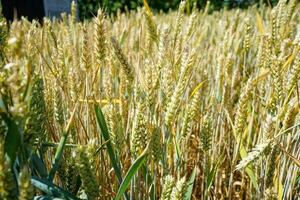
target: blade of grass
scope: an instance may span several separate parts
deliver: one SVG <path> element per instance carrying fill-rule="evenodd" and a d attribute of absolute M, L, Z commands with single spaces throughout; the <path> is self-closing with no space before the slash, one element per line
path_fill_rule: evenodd
<path fill-rule="evenodd" d="M 11 165 L 13 165 L 16 159 L 18 151 L 19 151 L 21 142 L 21 135 L 20 130 L 18 126 L 15 121 L 5 114 L 2 114 L 2 116 L 7 125 L 8 129 L 7 136 L 6 134 L 5 140 L 5 144 L 4 149 L 10 159 L 11 163 Z"/>
<path fill-rule="evenodd" d="M 67 140 L 68 134 L 69 136 L 69 131 L 75 115 L 75 112 L 78 104 L 77 102 L 72 112 L 72 113 L 65 130 L 64 133 L 64 134 L 60 140 L 59 144 L 56 151 L 54 160 L 52 166 L 52 168 L 49 174 L 48 179 L 51 183 L 53 181 L 55 174 L 59 166 L 59 163 L 62 157 L 64 148 Z"/>
<path fill-rule="evenodd" d="M 148 154 L 148 146 L 144 151 L 134 162 L 129 169 L 123 181 L 120 186 L 117 194 L 114 200 L 120 200 L 122 196 L 128 187 L 131 181 L 134 176 L 138 171 L 144 163 L 146 161 Z"/>
<path fill-rule="evenodd" d="M 38 178 L 36 177 L 32 177 L 31 181 L 33 186 L 46 193 L 47 194 L 52 195 L 50 196 L 62 198 L 68 200 L 81 200 L 75 196 L 67 191 L 66 191 L 59 187 L 43 179 Z"/>
<path fill-rule="evenodd" d="M 122 175 L 119 162 L 120 163 L 115 154 L 115 151 L 111 141 L 107 126 L 104 116 L 100 107 L 98 106 L 100 105 L 95 104 L 94 107 L 98 124 L 100 128 L 103 139 L 104 138 L 108 153 L 113 167 L 118 180 L 119 184 L 121 184 L 123 180 L 122 179 Z M 129 200 L 129 198 L 127 194 L 125 193 L 124 192 L 125 199 Z"/>
<path fill-rule="evenodd" d="M 48 172 L 47 174 L 47 169 L 40 157 L 35 153 L 33 153 L 31 157 L 31 162 L 33 166 L 37 173 L 38 173 L 39 177 L 46 178 L 47 178 Z"/>
<path fill-rule="evenodd" d="M 207 186 L 206 190 L 209 191 L 214 181 L 214 178 L 216 174 L 219 164 L 220 164 L 221 156 L 220 156 L 216 163 L 212 166 L 212 168 L 209 172 L 207 179 Z"/>
<path fill-rule="evenodd" d="M 185 195 L 184 196 L 184 200 L 190 200 L 192 196 L 193 189 L 194 183 L 196 176 L 196 166 L 193 171 L 187 184 L 187 191 Z"/>
<path fill-rule="evenodd" d="M 191 93 L 189 97 L 189 99 L 191 99 L 197 91 L 201 89 L 204 85 L 204 82 L 205 84 L 207 80 L 205 80 L 203 81 L 196 86 Z"/>
<path fill-rule="evenodd" d="M 119 163 L 116 158 L 115 152 L 112 144 L 108 130 L 105 119 L 100 107 L 97 105 L 95 105 L 95 110 L 98 124 L 101 130 L 102 135 L 105 141 L 107 147 L 108 153 L 117 177 L 120 183 L 122 182 L 122 178 L 121 171 L 119 167 Z"/>
<path fill-rule="evenodd" d="M 278 144 L 281 150 L 292 160 L 295 165 L 296 163 L 297 167 L 299 167 L 300 169 L 300 160 L 299 160 L 294 156 L 286 150 L 282 144 Z"/>

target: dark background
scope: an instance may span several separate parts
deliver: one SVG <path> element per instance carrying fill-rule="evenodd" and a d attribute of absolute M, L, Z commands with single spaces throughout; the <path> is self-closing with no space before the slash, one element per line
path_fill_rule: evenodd
<path fill-rule="evenodd" d="M 88 19 L 96 15 L 98 8 L 101 7 L 104 9 L 107 14 L 115 14 L 119 8 L 122 11 L 129 10 L 133 10 L 138 7 L 143 5 L 143 0 L 78 0 L 78 6 L 79 16 L 80 20 Z M 17 13 L 17 18 L 20 18 L 22 16 L 27 16 L 28 20 L 37 19 L 41 20 L 44 15 L 43 0 L 1 0 L 2 7 L 4 16 L 11 21 L 14 17 L 14 13 Z M 236 8 L 245 8 L 256 3 L 263 3 L 274 6 L 278 0 L 211 0 L 209 11 L 219 10 L 223 8 L 227 9 Z M 165 12 L 178 8 L 178 6 L 181 0 L 147 0 L 150 6 L 154 12 L 162 11 Z M 207 0 L 187 0 L 187 11 L 191 10 L 192 6 L 195 4 L 199 9 L 203 9 L 205 7 Z"/>
<path fill-rule="evenodd" d="M 30 20 L 35 19 L 39 19 L 41 20 L 43 18 L 44 14 L 43 0 L 1 0 L 2 10 L 3 15 L 8 19 L 11 20 L 14 18 L 14 12 L 18 15 L 15 17 L 20 18 L 21 16 L 25 16 Z"/>

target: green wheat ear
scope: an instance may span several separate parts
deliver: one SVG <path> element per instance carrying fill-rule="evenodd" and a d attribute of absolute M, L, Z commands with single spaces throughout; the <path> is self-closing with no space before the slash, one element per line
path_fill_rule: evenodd
<path fill-rule="evenodd" d="M 277 156 L 278 156 L 280 152 L 279 151 L 279 147 L 275 145 L 271 151 L 270 155 L 268 157 L 267 168 L 267 172 L 265 178 L 265 184 L 266 188 L 272 188 L 273 184 L 273 180 L 275 173 L 274 175 L 277 165 Z"/>
<path fill-rule="evenodd" d="M 146 119 L 144 115 L 145 109 L 145 103 L 143 102 L 139 102 L 135 112 L 136 112 L 134 118 L 132 128 L 131 142 L 130 145 L 131 151 L 135 157 L 136 156 L 138 155 L 146 148 L 148 136 L 147 123 Z"/>
<path fill-rule="evenodd" d="M 76 166 L 78 169 L 81 179 L 83 188 L 85 191 L 88 197 L 88 198 L 93 200 L 100 196 L 99 189 L 99 185 L 97 181 L 96 175 L 92 168 L 91 169 L 92 164 L 91 160 L 90 160 L 88 155 L 88 151 L 87 147 L 83 146 L 79 146 L 77 150 L 78 155 L 76 155 Z"/>
<path fill-rule="evenodd" d="M 235 119 L 235 128 L 234 126 L 237 135 L 239 135 L 243 134 L 247 119 L 248 113 L 248 104 L 251 98 L 252 90 L 253 88 L 252 79 L 249 79 L 241 95 L 239 100 L 237 113 Z"/>
<path fill-rule="evenodd" d="M 30 102 L 29 104 L 29 108 L 28 115 L 25 126 L 25 131 L 24 138 L 25 142 L 27 142 L 31 144 L 36 140 L 44 137 L 46 121 L 47 119 L 46 108 L 44 96 L 44 83 L 42 78 L 38 77 L 36 77 L 33 84 Z"/>
<path fill-rule="evenodd" d="M 7 200 L 17 199 L 17 192 L 16 183 L 15 183 L 13 174 L 11 170 L 11 165 L 9 159 L 5 154 L 4 149 L 4 143 L 3 136 L 0 136 L 0 181 L 0 199 Z"/>
<path fill-rule="evenodd" d="M 173 188 L 175 187 L 175 181 L 173 177 L 171 175 L 167 175 L 164 179 L 163 185 L 162 192 L 160 200 L 171 200 Z"/>
<path fill-rule="evenodd" d="M 300 72 L 300 55 L 298 54 L 294 61 L 293 65 L 292 66 L 290 74 L 289 72 L 288 83 L 285 89 L 287 95 L 289 95 L 289 94 L 293 89 L 295 85 L 296 85 L 300 75 L 299 76 Z"/>
<path fill-rule="evenodd" d="M 75 1 L 73 0 L 71 4 L 71 21 L 74 25 L 76 23 L 77 19 L 77 5 Z"/>
<path fill-rule="evenodd" d="M 29 171 L 27 167 L 24 167 L 21 172 L 19 176 L 19 200 L 32 200 L 34 196 L 34 189 L 31 183 L 31 176 Z"/>
<path fill-rule="evenodd" d="M 147 30 L 148 42 L 147 40 L 148 49 L 150 52 L 153 44 L 157 44 L 159 40 L 158 38 L 157 27 L 153 19 L 153 16 L 149 8 L 148 7 L 144 7 L 143 10 L 144 15 L 146 20 Z"/>
<path fill-rule="evenodd" d="M 126 75 L 127 81 L 131 84 L 133 82 L 134 78 L 134 68 L 130 65 L 121 48 L 119 44 L 116 39 L 112 37 L 111 39 L 111 43 L 113 47 L 115 55 L 119 61 L 121 65 L 122 68 L 121 68 L 125 75 Z"/>
<path fill-rule="evenodd" d="M 243 46 L 244 51 L 247 52 L 249 51 L 251 43 L 250 44 L 251 30 L 250 18 L 248 16 L 245 20 L 245 36 Z"/>
<path fill-rule="evenodd" d="M 57 123 L 58 123 L 59 127 L 63 127 L 64 123 L 64 113 L 63 102 L 62 91 L 61 91 L 59 86 L 56 81 L 54 85 L 54 95 L 53 104 L 54 118 Z"/>
<path fill-rule="evenodd" d="M 100 8 L 97 13 L 97 15 L 94 20 L 94 36 L 95 40 L 94 47 L 94 54 L 96 58 L 96 61 L 97 67 L 100 67 L 102 63 L 104 63 L 107 51 L 106 31 L 105 20 L 105 16 L 102 10 Z"/>
<path fill-rule="evenodd" d="M 67 161 L 66 178 L 66 187 L 68 191 L 75 195 L 76 195 L 77 191 L 77 183 L 79 174 L 77 170 L 76 163 L 76 159 L 71 155 L 70 154 L 68 160 L 67 158 L 68 163 Z"/>
<path fill-rule="evenodd" d="M 212 121 L 210 117 L 209 116 L 205 116 L 202 125 L 202 129 L 200 133 L 200 138 L 201 146 L 202 150 L 206 153 L 211 149 L 212 133 Z"/>
<path fill-rule="evenodd" d="M 150 148 L 152 152 L 152 156 L 154 160 L 154 162 L 158 162 L 161 159 L 162 155 L 162 142 L 161 133 L 159 129 L 158 128 L 154 128 L 154 130 L 152 130 L 152 134 L 151 139 Z"/>
<path fill-rule="evenodd" d="M 288 109 L 284 118 L 282 130 L 286 130 L 293 126 L 294 123 L 297 115 L 298 115 L 299 111 L 299 106 L 297 105 L 293 105 L 295 106 L 290 106 L 290 108 Z"/>
<path fill-rule="evenodd" d="M 179 4 L 179 9 L 177 14 L 177 18 L 176 23 L 177 21 L 175 28 L 174 42 L 174 46 L 175 48 L 178 44 L 178 40 L 181 38 L 179 36 L 180 34 L 183 22 L 184 14 L 186 7 L 186 1 L 181 1 L 180 6 Z"/>
<path fill-rule="evenodd" d="M 88 31 L 88 27 L 85 23 L 83 26 L 83 34 L 82 51 L 81 62 L 82 68 L 86 70 L 87 72 L 91 67 L 92 62 L 91 59 L 91 54 L 89 48 L 90 48 L 89 37 Z"/>
<path fill-rule="evenodd" d="M 193 122 L 198 110 L 201 94 L 199 89 L 193 96 L 190 104 L 189 103 L 187 109 L 185 112 L 181 133 L 181 137 L 180 140 L 181 142 L 185 140 L 188 135 L 192 132 L 192 122 Z"/>
<path fill-rule="evenodd" d="M 177 108 L 181 98 L 185 91 L 185 87 L 186 85 L 191 72 L 190 70 L 195 63 L 196 61 L 196 55 L 195 51 L 191 51 L 184 61 L 180 72 L 180 76 L 178 82 L 172 95 L 169 100 L 169 103 L 167 104 L 165 116 L 165 124 L 168 126 L 170 126 L 173 120 Z"/>
<path fill-rule="evenodd" d="M 66 198 L 71 199 L 84 198 L 88 200 L 111 199 L 139 200 L 143 199 L 178 200 L 205 199 L 296 199 L 299 192 L 299 174 L 296 168 L 299 164 L 298 137 L 299 128 L 300 30 L 299 0 L 279 0 L 277 6 L 272 9 L 264 5 L 254 6 L 247 9 L 226 9 L 211 13 L 215 4 L 208 0 L 204 10 L 193 10 L 190 16 L 189 8 L 192 0 L 181 1 L 178 11 L 153 14 L 145 0 L 144 7 L 130 12 L 120 10 L 114 15 L 105 15 L 106 10 L 99 9 L 92 20 L 76 21 L 77 10 L 75 1 L 71 2 L 71 15 L 63 14 L 61 20 L 44 19 L 43 24 L 25 19 L 16 20 L 9 24 L 0 15 L 0 200 L 14 200 Z M 18 151 L 10 152 L 16 148 L 13 144 L 19 131 L 22 141 Z M 205 80 L 205 89 L 200 91 L 200 84 L 194 88 L 199 82 Z M 53 163 L 53 167 L 47 180 L 47 173 Z M 105 0 L 107 6 L 116 2 Z M 11 152 L 16 158 L 14 162 L 10 158 Z M 189 179 L 181 178 L 184 173 Z"/>

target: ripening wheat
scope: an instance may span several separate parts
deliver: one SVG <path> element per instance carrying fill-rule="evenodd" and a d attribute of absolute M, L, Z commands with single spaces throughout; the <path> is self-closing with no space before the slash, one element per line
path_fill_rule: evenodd
<path fill-rule="evenodd" d="M 91 21 L 76 22 L 76 5 L 72 4 L 72 15 L 63 14 L 61 20 L 44 19 L 42 25 L 35 21 L 29 22 L 25 18 L 7 25 L 6 20 L 0 19 L 0 199 L 8 200 L 40 198 L 79 199 L 159 199 L 163 200 L 216 199 L 300 199 L 299 105 L 300 53 L 300 4 L 295 0 L 280 0 L 277 6 L 272 9 L 264 5 L 254 6 L 244 10 L 222 10 L 218 12 L 208 13 L 209 3 L 203 11 L 195 9 L 189 14 L 185 11 L 187 5 L 183 0 L 178 10 L 165 14 L 154 14 L 145 2 L 144 8 L 110 17 L 101 9 Z"/>

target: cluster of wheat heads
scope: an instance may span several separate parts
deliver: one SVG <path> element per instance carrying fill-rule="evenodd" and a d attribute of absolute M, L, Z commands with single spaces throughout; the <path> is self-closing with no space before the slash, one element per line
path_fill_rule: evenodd
<path fill-rule="evenodd" d="M 76 22 L 74 3 L 71 16 L 63 15 L 61 20 L 44 20 L 43 25 L 23 19 L 12 23 L 8 26 L 4 20 L 0 20 L 0 95 L 0 199 L 6 200 L 53 199 L 158 199 L 162 200 L 215 199 L 298 199 L 300 194 L 299 151 L 299 92 L 298 87 L 300 75 L 300 7 L 296 0 L 281 0 L 273 9 L 263 6 L 250 8 L 246 10 L 225 10 L 208 14 L 208 7 L 202 11 L 195 10 L 188 16 L 185 11 L 185 2 L 181 3 L 178 11 L 165 14 L 153 14 L 147 5 L 135 12 L 120 13 L 108 18 L 101 9 L 92 21 Z"/>

